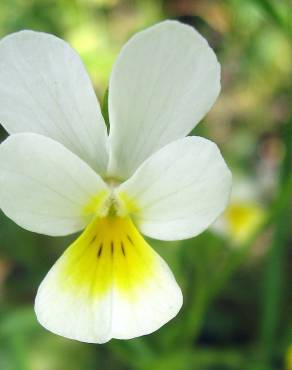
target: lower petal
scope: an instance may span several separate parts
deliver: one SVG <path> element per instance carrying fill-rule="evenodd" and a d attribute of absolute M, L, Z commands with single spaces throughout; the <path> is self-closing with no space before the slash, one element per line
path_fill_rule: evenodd
<path fill-rule="evenodd" d="M 40 286 L 36 297 L 35 308 L 38 320 L 48 330 L 65 337 L 86 342 L 103 343 L 113 338 L 128 339 L 153 332 L 166 323 L 177 314 L 182 304 L 182 294 L 168 266 L 163 260 L 145 241 L 135 227 L 130 219 L 116 217 L 96 218 L 84 232 L 65 252 L 49 272 Z"/>

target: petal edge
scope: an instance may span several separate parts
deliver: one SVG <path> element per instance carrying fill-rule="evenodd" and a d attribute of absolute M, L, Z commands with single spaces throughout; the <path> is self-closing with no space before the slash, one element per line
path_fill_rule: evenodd
<path fill-rule="evenodd" d="M 176 21 L 164 21 L 134 35 L 123 48 L 115 63 L 110 80 L 109 95 L 109 111 L 111 126 L 109 138 L 110 146 L 109 174 L 124 179 L 128 178 L 148 156 L 170 142 L 185 137 L 209 110 L 215 101 L 220 91 L 220 66 L 214 53 L 206 41 L 194 28 Z"/>
<path fill-rule="evenodd" d="M 91 218 L 93 214 L 85 214 L 84 210 L 87 204 L 100 193 L 107 194 L 107 186 L 99 176 L 84 162 L 60 143 L 39 134 L 25 133 L 9 136 L 0 146 L 0 207 L 6 215 L 19 225 L 28 230 L 49 235 L 65 235 L 76 232 L 84 228 Z"/>
<path fill-rule="evenodd" d="M 150 237 L 163 240 L 175 240 L 186 239 L 197 235 L 206 229 L 224 210 L 229 200 L 231 188 L 231 174 L 217 146 L 209 140 L 199 137 L 186 137 L 167 145 L 155 153 L 142 164 L 130 179 L 121 185 L 117 190 L 117 194 L 122 198 L 124 193 L 137 207 L 137 211 L 133 215 L 135 221 L 142 233 Z"/>

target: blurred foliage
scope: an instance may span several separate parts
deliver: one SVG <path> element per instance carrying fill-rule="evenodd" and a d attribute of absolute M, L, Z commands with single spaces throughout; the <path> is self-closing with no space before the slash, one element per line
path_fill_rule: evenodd
<path fill-rule="evenodd" d="M 204 35 L 215 50 L 222 66 L 222 92 L 215 106 L 193 133 L 207 137 L 218 143 L 234 175 L 235 185 L 229 208 L 213 227 L 195 239 L 174 243 L 151 242 L 172 268 L 183 290 L 185 302 L 178 316 L 158 331 L 148 336 L 127 341 L 114 340 L 104 345 L 91 345 L 72 341 L 53 335 L 38 325 L 33 312 L 33 301 L 38 285 L 50 267 L 74 237 L 52 238 L 34 234 L 21 229 L 4 216 L 0 214 L 0 370 L 85 370 L 89 369 L 144 370 L 263 370 L 292 369 L 291 273 L 291 228 L 289 224 L 291 219 L 292 103 L 292 3 L 288 0 L 152 0 L 138 1 L 102 0 L 0 0 L 0 36 L 22 29 L 40 30 L 58 35 L 68 41 L 81 55 L 91 76 L 100 100 L 104 96 L 113 62 L 124 42 L 135 32 L 163 19 L 173 18 L 192 25 Z M 107 106 L 103 103 L 103 113 L 107 116 Z M 3 140 L 6 135 L 3 129 L 0 133 Z"/>

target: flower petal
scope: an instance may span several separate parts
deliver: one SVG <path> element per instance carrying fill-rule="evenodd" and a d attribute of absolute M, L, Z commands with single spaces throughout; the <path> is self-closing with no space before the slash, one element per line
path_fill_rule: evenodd
<path fill-rule="evenodd" d="M 44 33 L 29 31 L 22 31 L 5 37 L 0 43 L 0 121 L 9 133 L 30 132 L 38 133 L 52 138 L 61 143 L 80 157 L 101 174 L 105 172 L 108 160 L 106 127 L 93 88 L 79 56 L 68 44 L 55 36 Z"/>
<path fill-rule="evenodd" d="M 137 34 L 124 46 L 114 66 L 110 82 L 109 93 L 110 137 L 110 154 L 109 173 L 124 179 L 128 178 L 147 157 L 160 148 L 172 141 L 186 136 L 209 110 L 217 98 L 220 88 L 220 66 L 217 61 L 216 56 L 203 37 L 193 28 L 175 21 L 165 21 Z"/>
<path fill-rule="evenodd" d="M 103 181 L 87 164 L 56 141 L 41 135 L 25 133 L 12 135 L 0 145 L 0 207 L 6 215 L 22 227 L 35 232 L 51 235 L 64 235 L 78 231 L 84 228 L 92 217 L 93 205 L 98 206 L 107 193 L 107 186 Z"/>
<path fill-rule="evenodd" d="M 93 221 L 84 232 L 65 252 L 49 272 L 40 286 L 36 298 L 35 309 L 39 322 L 47 329 L 57 334 L 84 342 L 103 343 L 113 338 L 128 339 L 153 332 L 176 315 L 182 304 L 182 294 L 171 272 L 166 264 L 145 241 L 129 219 L 115 218 L 98 218 Z"/>
<path fill-rule="evenodd" d="M 209 140 L 198 137 L 186 137 L 170 144 L 160 150 L 143 163 L 131 178 L 120 186 L 117 191 L 118 196 L 127 201 L 136 211 L 134 217 L 136 222 L 142 233 L 151 237 L 164 240 L 178 240 L 192 237 L 200 233 L 214 221 L 226 207 L 229 197 L 231 185 L 231 174 L 223 159 L 217 146 Z"/>

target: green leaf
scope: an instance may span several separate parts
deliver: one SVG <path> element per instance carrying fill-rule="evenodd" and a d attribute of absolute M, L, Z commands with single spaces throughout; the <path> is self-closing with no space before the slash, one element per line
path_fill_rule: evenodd
<path fill-rule="evenodd" d="M 109 129 L 110 124 L 109 122 L 109 118 L 108 103 L 108 99 L 109 89 L 107 88 L 104 95 L 102 105 L 102 114 L 106 124 L 108 131 Z"/>

